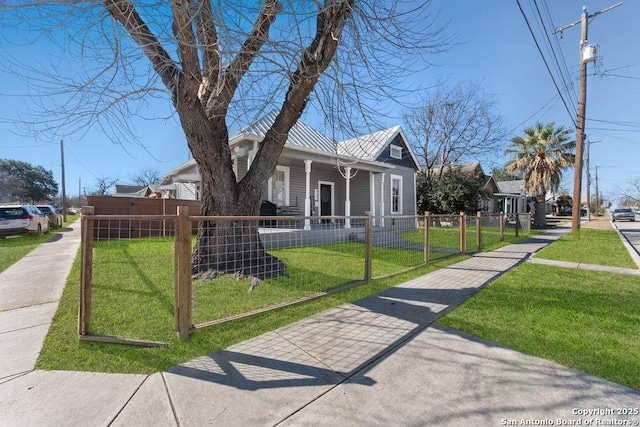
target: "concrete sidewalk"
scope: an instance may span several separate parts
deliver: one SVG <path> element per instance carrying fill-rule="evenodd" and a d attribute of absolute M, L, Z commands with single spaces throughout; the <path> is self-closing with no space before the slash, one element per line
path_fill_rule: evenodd
<path fill-rule="evenodd" d="M 52 231 L 50 240 L 42 244 L 19 261 L 0 274 L 0 382 L 7 378 L 33 370 L 45 337 L 54 315 L 68 276 L 80 245 L 80 220 L 59 231 Z"/>
<path fill-rule="evenodd" d="M 288 326 L 150 376 L 77 372 L 49 372 L 24 370 L 7 375 L 0 369 L 0 426 L 53 425 L 57 426 L 130 425 L 168 426 L 237 425 L 503 425 L 523 419 L 574 421 L 624 419 L 632 421 L 640 417 L 611 414 L 586 415 L 579 412 L 587 409 L 636 408 L 640 399 L 639 392 L 442 327 L 431 326 L 433 322 L 491 281 L 567 231 L 561 229 L 488 253 L 481 253 L 465 261 L 418 278 L 359 301 L 336 308 Z M 5 367 L 7 353 L 1 350 L 0 367 Z M 4 273 L 0 275 L 0 296 L 4 285 Z M 0 343 L 4 347 L 4 333 L 0 332 Z"/>

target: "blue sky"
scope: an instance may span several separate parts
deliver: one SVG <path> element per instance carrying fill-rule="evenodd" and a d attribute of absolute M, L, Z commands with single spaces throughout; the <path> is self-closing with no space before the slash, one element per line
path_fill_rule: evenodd
<path fill-rule="evenodd" d="M 416 83 L 428 86 L 443 80 L 449 85 L 471 81 L 478 82 L 486 92 L 492 94 L 513 136 L 521 134 L 523 128 L 540 121 L 544 123 L 552 121 L 573 128 L 574 117 L 558 98 L 556 89 L 515 0 L 434 0 L 432 8 L 438 13 L 437 23 L 448 24 L 447 31 L 456 35 L 458 44 L 449 51 L 429 58 L 435 65 L 413 77 Z M 589 65 L 587 100 L 587 135 L 592 142 L 590 163 L 594 180 L 595 166 L 598 166 L 599 186 L 605 197 L 613 195 L 618 187 L 627 187 L 629 181 L 640 178 L 640 116 L 636 100 L 640 99 L 640 29 L 637 22 L 640 17 L 640 2 L 629 0 L 619 7 L 596 17 L 589 24 L 589 43 L 599 45 L 600 61 Z M 190 158 L 183 134 L 175 119 L 140 123 L 137 129 L 144 146 L 133 144 L 116 145 L 98 131 L 64 138 L 67 193 L 73 197 L 80 191 L 94 189 L 96 178 L 117 177 L 122 184 L 130 183 L 131 176 L 144 169 L 156 169 L 162 176 Z M 535 35 L 572 112 L 576 110 L 580 25 L 564 31 L 562 38 L 549 34 L 564 74 L 564 81 L 558 74 L 536 15 L 535 4 L 540 9 L 547 29 L 560 27 L 579 19 L 584 2 L 572 0 L 519 0 Z M 17 134 L 14 123 L 31 101 L 23 96 L 28 90 L 9 74 L 1 73 L 0 81 L 0 157 L 25 161 L 53 171 L 60 183 L 60 138 L 43 140 Z M 4 42 L 3 50 L 37 66 L 43 62 L 37 59 L 43 51 L 49 52 L 57 47 L 45 43 L 15 47 Z M 611 5 L 616 1 L 593 0 L 586 2 L 590 14 Z M 573 171 L 567 171 L 561 187 L 572 194 Z M 573 87 L 571 98 L 565 90 L 565 82 Z M 398 124 L 392 119 L 385 119 L 384 126 Z M 160 112 L 166 105 L 156 106 Z"/>

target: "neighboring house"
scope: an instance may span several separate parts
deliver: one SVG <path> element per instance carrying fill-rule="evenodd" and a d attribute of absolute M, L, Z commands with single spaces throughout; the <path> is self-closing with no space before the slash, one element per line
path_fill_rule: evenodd
<path fill-rule="evenodd" d="M 500 206 L 502 211 L 506 214 L 525 213 L 528 209 L 528 200 L 524 188 L 524 180 L 514 180 L 510 181 L 502 181 L 496 182 L 499 191 L 493 194 L 500 199 Z"/>
<path fill-rule="evenodd" d="M 144 198 L 160 198 L 160 193 L 158 189 L 157 189 L 155 185 L 139 186 L 125 185 L 115 184 L 115 192 L 112 197 L 121 197 Z"/>
<path fill-rule="evenodd" d="M 264 186 L 263 199 L 277 205 L 278 213 L 311 216 L 363 216 L 368 210 L 373 216 L 392 215 L 416 215 L 416 175 L 419 165 L 400 127 L 398 126 L 342 142 L 336 142 L 299 121 L 292 127 L 273 175 Z M 242 179 L 248 170 L 257 152 L 260 143 L 276 117 L 273 111 L 229 139 L 236 179 Z M 192 159 L 164 176 L 159 187 L 163 197 L 197 200 L 201 198 L 201 185 L 200 176 L 196 162 Z M 379 219 L 376 225 L 384 226 L 384 219 Z M 310 227 L 308 219 L 304 228 Z M 348 219 L 344 225 L 350 226 Z"/>
<path fill-rule="evenodd" d="M 479 197 L 478 204 L 478 210 L 484 213 L 496 213 L 500 212 L 500 199 L 495 197 L 495 194 L 499 192 L 498 186 L 492 175 L 486 175 L 479 162 L 473 162 L 454 166 L 469 176 L 476 177 L 480 177 L 482 181 L 482 188 L 493 196 L 487 197 Z M 433 169 L 433 175 L 438 177 L 441 173 L 441 169 L 443 169 L 443 173 L 445 173 L 452 168 L 448 165 L 443 168 L 437 168 Z"/>

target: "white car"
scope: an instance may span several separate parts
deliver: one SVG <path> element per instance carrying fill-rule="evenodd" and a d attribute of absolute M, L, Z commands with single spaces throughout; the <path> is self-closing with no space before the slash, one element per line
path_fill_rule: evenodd
<path fill-rule="evenodd" d="M 63 226 L 63 215 L 57 213 L 56 208 L 51 205 L 37 205 L 36 207 L 44 214 L 49 218 L 49 228 L 55 228 Z"/>
<path fill-rule="evenodd" d="M 15 235 L 27 233 L 40 235 L 49 231 L 49 218 L 33 205 L 27 204 L 0 204 L 0 239 L 10 235 Z"/>

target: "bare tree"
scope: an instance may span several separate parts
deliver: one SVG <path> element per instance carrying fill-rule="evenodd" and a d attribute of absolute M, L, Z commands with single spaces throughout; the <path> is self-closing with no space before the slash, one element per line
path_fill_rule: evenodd
<path fill-rule="evenodd" d="M 425 96 L 421 103 L 407 112 L 404 119 L 408 136 L 423 166 L 421 174 L 421 200 L 425 201 L 422 209 L 431 210 L 436 207 L 431 205 L 431 193 L 436 191 L 434 183 L 454 166 L 466 161 L 498 158 L 503 149 L 506 132 L 503 126 L 504 118 L 498 113 L 493 99 L 474 83 L 458 84 L 451 88 L 439 86 Z"/>
<path fill-rule="evenodd" d="M 113 186 L 118 182 L 118 179 L 110 177 L 103 176 L 96 179 L 96 187 L 88 194 L 95 196 L 106 196 L 110 195 L 110 191 Z"/>
<path fill-rule="evenodd" d="M 258 211 L 263 187 L 274 170 L 290 130 L 309 103 L 332 123 L 342 122 L 336 129 L 347 132 L 370 122 L 372 112 L 380 113 L 381 100 L 388 104 L 402 94 L 401 86 L 408 64 L 415 64 L 421 56 L 445 48 L 450 41 L 441 36 L 440 30 L 428 30 L 434 19 L 428 12 L 429 1 L 418 2 L 401 0 L 385 1 L 331 0 L 302 2 L 273 0 L 245 1 L 167 0 L 161 1 L 108 0 L 93 2 L 36 0 L 28 5 L 35 6 L 54 40 L 60 40 L 58 32 L 65 33 L 65 48 L 78 48 L 85 63 L 85 81 L 78 82 L 79 70 L 68 77 L 63 73 L 38 77 L 39 90 L 61 93 L 60 86 L 66 87 L 68 96 L 47 111 L 49 120 L 33 120 L 31 129 L 34 133 L 65 129 L 73 133 L 83 122 L 99 126 L 114 140 L 122 141 L 136 133 L 126 119 L 133 114 L 144 115 L 150 98 L 170 96 L 171 102 L 166 115 L 176 114 L 202 177 L 202 215 L 256 215 Z M 233 226 L 216 229 L 216 222 L 202 222 L 193 261 L 193 274 L 236 272 L 263 277 L 274 277 L 284 272 L 284 264 L 264 252 L 255 226 L 250 234 Z M 278 112 L 246 175 L 238 182 L 233 170 L 229 142 L 229 126 L 250 122 L 257 114 L 272 109 Z M 6 9 L 12 20 L 2 17 L 4 23 L 22 19 L 33 28 L 33 14 L 20 7 Z M 101 58 L 108 60 L 100 68 L 95 61 Z"/>
<path fill-rule="evenodd" d="M 150 168 L 146 168 L 141 170 L 136 174 L 131 177 L 132 182 L 142 187 L 150 185 L 159 182 L 161 178 L 158 170 Z"/>
<path fill-rule="evenodd" d="M 640 178 L 636 178 L 627 182 L 625 188 L 618 188 L 614 193 L 620 204 L 624 206 L 640 206 Z"/>
<path fill-rule="evenodd" d="M 416 153 L 420 158 L 427 172 L 444 171 L 444 167 L 466 161 L 491 159 L 502 153 L 506 144 L 506 131 L 504 127 L 504 119 L 499 113 L 491 96 L 487 94 L 476 83 L 465 83 L 449 88 L 442 86 L 436 87 L 432 93 L 427 94 L 419 106 L 411 109 L 405 116 L 407 132 L 411 137 Z"/>

